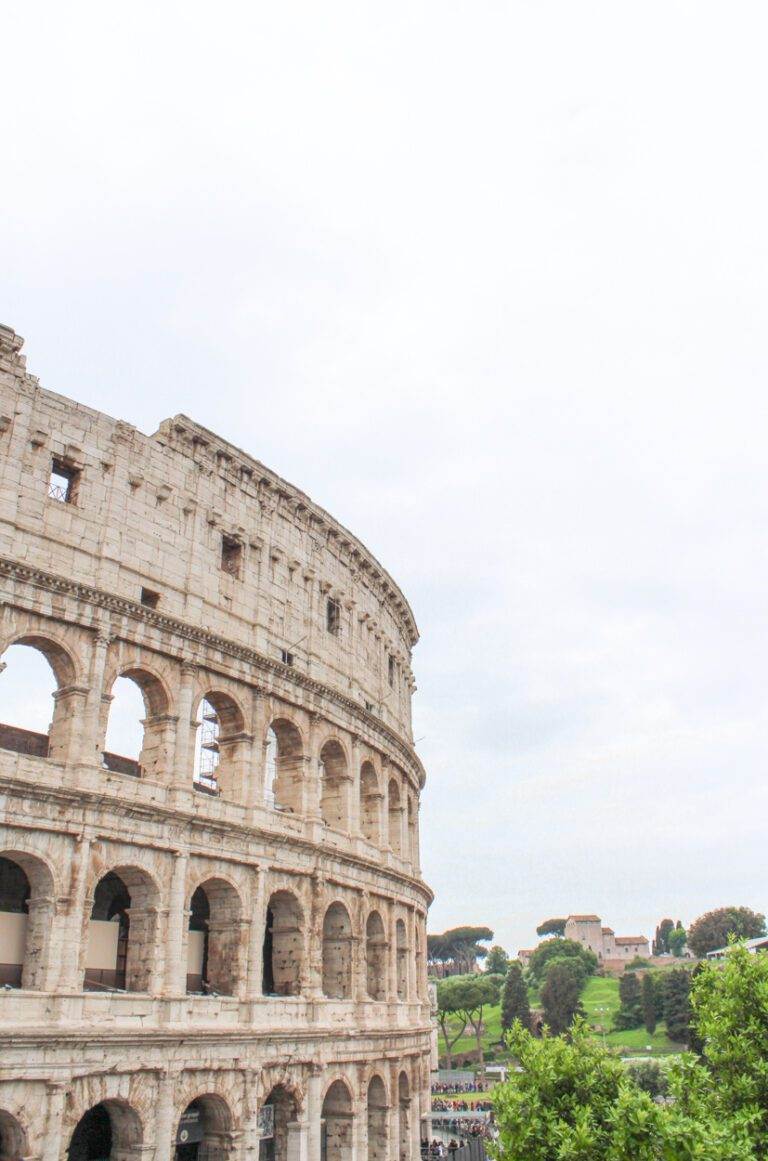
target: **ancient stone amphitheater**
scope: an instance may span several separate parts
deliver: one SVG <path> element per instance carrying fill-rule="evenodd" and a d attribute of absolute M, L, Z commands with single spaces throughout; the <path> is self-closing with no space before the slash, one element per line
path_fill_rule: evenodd
<path fill-rule="evenodd" d="M 300 491 L 242 452 L 180 414 L 151 435 L 45 390 L 26 371 L 18 335 L 0 327 L 0 651 L 6 664 L 0 680 L 0 1159 L 155 1161 L 270 1158 L 279 1161 L 414 1161 L 429 1112 L 430 1017 L 426 978 L 426 912 L 431 897 L 419 871 L 418 808 L 424 773 L 412 743 L 410 655 L 418 630 L 400 589 L 360 542 Z M 53 700 L 45 699 L 47 732 L 7 720 L 18 655 L 45 657 Z M 134 756 L 111 751 L 106 741 L 119 690 L 133 682 L 143 700 L 143 743 Z"/>

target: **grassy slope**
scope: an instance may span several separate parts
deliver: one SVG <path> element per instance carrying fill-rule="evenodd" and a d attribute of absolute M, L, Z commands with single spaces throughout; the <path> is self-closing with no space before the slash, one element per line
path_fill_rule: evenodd
<path fill-rule="evenodd" d="M 608 1031 L 613 1025 L 614 1018 L 619 1008 L 619 992 L 618 979 L 610 977 L 591 977 L 586 984 L 581 997 L 588 1021 L 592 1026 L 606 1029 L 604 1040 L 607 1046 L 617 1048 L 631 1055 L 663 1055 L 681 1051 L 680 1047 L 667 1037 L 665 1025 L 661 1021 L 652 1037 L 644 1028 L 615 1032 Z M 483 1037 L 484 1049 L 486 1053 L 502 1038 L 500 1006 L 486 1008 L 484 1015 L 485 1032 Z M 474 1036 L 462 1036 L 451 1051 L 454 1056 L 474 1050 L 476 1046 Z M 444 1053 L 444 1041 L 441 1032 L 439 1038 L 439 1052 Z M 538 997 L 531 994 L 532 1007 L 538 1004 Z M 648 1045 L 652 1051 L 647 1052 Z"/>

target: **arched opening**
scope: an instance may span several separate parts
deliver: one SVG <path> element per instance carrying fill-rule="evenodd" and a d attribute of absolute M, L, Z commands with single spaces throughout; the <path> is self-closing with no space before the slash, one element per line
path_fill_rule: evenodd
<path fill-rule="evenodd" d="M 299 995 L 301 990 L 303 950 L 302 913 L 298 900 L 289 891 L 281 890 L 271 894 L 267 908 L 263 956 L 263 994 L 284 996 Z"/>
<path fill-rule="evenodd" d="M 408 948 L 406 928 L 403 919 L 398 919 L 396 923 L 396 947 L 397 969 L 397 996 L 399 1000 L 406 1000 L 408 996 Z"/>
<path fill-rule="evenodd" d="M 28 917 L 31 888 L 27 875 L 19 864 L 4 857 L 0 857 L 0 986 L 21 988 L 23 968 L 26 954 Z"/>
<path fill-rule="evenodd" d="M 210 691 L 201 699 L 198 709 L 198 723 L 196 728 L 193 785 L 195 789 L 212 794 L 225 794 L 230 797 L 237 796 L 242 787 L 244 770 L 247 760 L 246 736 L 241 712 L 232 698 L 225 694 Z"/>
<path fill-rule="evenodd" d="M 17 643 L 9 647 L 3 655 L 0 664 L 0 748 L 35 757 L 48 757 L 57 713 L 56 696 L 59 686 L 57 673 L 48 654 L 53 647 L 50 643 L 39 641 L 34 644 L 30 640 L 25 643 Z M 60 671 L 65 668 L 62 663 L 59 667 Z"/>
<path fill-rule="evenodd" d="M 103 766 L 110 771 L 155 779 L 164 774 L 168 759 L 166 738 L 168 705 L 166 694 L 159 680 L 145 671 L 137 668 L 130 668 L 123 671 L 114 681 L 110 693 L 104 700 L 108 707 L 108 715 L 102 759 Z"/>
<path fill-rule="evenodd" d="M 323 923 L 322 964 L 322 981 L 323 991 L 326 997 L 340 999 L 350 998 L 352 990 L 352 929 L 349 914 L 343 904 L 335 902 L 326 911 Z"/>
<path fill-rule="evenodd" d="M 0 1161 L 22 1161 L 27 1154 L 26 1134 L 17 1120 L 9 1113 L 4 1110 L 0 1109 Z"/>
<path fill-rule="evenodd" d="M 45 986 L 50 930 L 55 908 L 54 890 L 51 872 L 42 861 L 22 852 L 7 851 L 0 854 L 0 986 L 30 989 L 40 989 Z"/>
<path fill-rule="evenodd" d="M 225 1101 L 217 1095 L 207 1094 L 193 1100 L 181 1115 L 177 1128 L 174 1161 L 227 1161 L 232 1151 L 232 1125 L 230 1111 Z"/>
<path fill-rule="evenodd" d="M 384 925 L 380 913 L 373 910 L 368 917 L 366 925 L 366 971 L 367 993 L 370 998 L 377 1001 L 384 1001 L 387 997 L 387 944 Z"/>
<path fill-rule="evenodd" d="M 298 1105 L 294 1097 L 282 1084 L 273 1088 L 259 1111 L 259 1128 L 260 1134 L 259 1161 L 288 1161 L 288 1146 L 292 1125 L 297 1132 Z"/>
<path fill-rule="evenodd" d="M 402 853 L 402 817 L 400 789 L 396 780 L 390 779 L 388 787 L 388 839 L 391 850 L 398 856 Z"/>
<path fill-rule="evenodd" d="M 72 1135 L 67 1151 L 68 1161 L 140 1161 L 143 1151 L 142 1146 L 143 1136 L 141 1123 L 137 1113 L 124 1102 L 110 1100 L 98 1104 L 89 1109 L 79 1121 Z"/>
<path fill-rule="evenodd" d="M 411 1148 L 410 1101 L 410 1087 L 407 1074 L 401 1070 L 398 1081 L 398 1140 L 399 1150 L 398 1155 L 401 1161 L 407 1161 L 412 1155 Z"/>
<path fill-rule="evenodd" d="M 146 873 L 136 868 L 119 868 L 102 876 L 95 888 L 87 941 L 84 990 L 123 990 L 133 992 L 149 992 L 156 951 L 156 918 L 157 892 L 154 884 Z"/>
<path fill-rule="evenodd" d="M 190 900 L 187 963 L 187 991 L 206 994 L 235 995 L 240 978 L 241 941 L 240 937 L 242 910 L 239 896 L 235 889 L 224 880 L 212 878 L 197 887 Z"/>
<path fill-rule="evenodd" d="M 376 846 L 380 846 L 381 842 L 380 804 L 382 798 L 375 770 L 372 764 L 367 761 L 362 764 L 360 775 L 360 821 L 362 833 L 367 840 Z"/>
<path fill-rule="evenodd" d="M 341 831 L 348 830 L 349 808 L 349 778 L 347 760 L 341 744 L 335 740 L 329 740 L 323 747 L 320 754 L 321 790 L 321 810 L 322 818 L 329 827 Z"/>
<path fill-rule="evenodd" d="M 388 1109 L 385 1085 L 381 1077 L 375 1074 L 370 1080 L 367 1091 L 367 1140 L 368 1144 L 367 1161 L 388 1161 Z"/>
<path fill-rule="evenodd" d="M 265 790 L 265 801 L 267 805 L 276 809 L 294 813 L 301 813 L 303 804 L 304 769 L 303 747 L 301 735 L 297 727 L 287 719 L 276 719 L 271 724 L 267 733 Z"/>
<path fill-rule="evenodd" d="M 321 1114 L 321 1153 L 322 1161 L 351 1161 L 353 1148 L 353 1115 L 351 1094 L 346 1084 L 338 1079 L 328 1089 L 323 1102 Z"/>

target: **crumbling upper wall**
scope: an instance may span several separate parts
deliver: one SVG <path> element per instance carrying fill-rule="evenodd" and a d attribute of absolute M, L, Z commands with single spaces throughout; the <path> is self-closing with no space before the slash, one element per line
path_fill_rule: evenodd
<path fill-rule="evenodd" d="M 411 738 L 410 700 L 414 685 L 409 656 L 418 636 L 412 612 L 399 589 L 364 546 L 305 495 L 252 458 L 182 415 L 164 421 L 153 435 L 41 388 L 25 367 L 20 337 L 0 326 L 0 555 L 18 558 L 21 539 L 24 562 L 139 603 L 143 594 L 157 594 L 158 610 L 236 640 L 278 661 L 289 653 L 294 667 L 356 699 L 406 738 Z M 69 504 L 48 497 L 53 458 L 77 474 L 76 496 Z M 338 604 L 338 631 L 328 628 L 328 601 Z M 229 566 L 221 555 L 225 543 L 233 550 Z"/>

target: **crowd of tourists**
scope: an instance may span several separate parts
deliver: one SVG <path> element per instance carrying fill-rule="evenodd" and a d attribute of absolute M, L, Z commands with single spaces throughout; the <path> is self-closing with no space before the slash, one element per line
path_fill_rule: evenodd
<path fill-rule="evenodd" d="M 431 1085 L 431 1090 L 433 1094 L 482 1092 L 485 1091 L 485 1085 L 483 1081 L 472 1081 L 463 1083 L 449 1082 L 440 1082 L 434 1081 Z"/>
<path fill-rule="evenodd" d="M 433 1098 L 432 1103 L 432 1107 L 433 1111 L 446 1112 L 454 1111 L 459 1112 L 464 1110 L 475 1112 L 490 1112 L 493 1107 L 492 1102 L 488 1099 L 481 1099 L 463 1102 L 465 1101 L 437 1098 Z"/>

